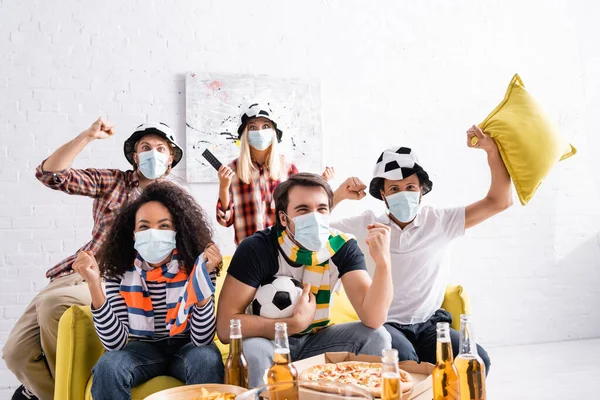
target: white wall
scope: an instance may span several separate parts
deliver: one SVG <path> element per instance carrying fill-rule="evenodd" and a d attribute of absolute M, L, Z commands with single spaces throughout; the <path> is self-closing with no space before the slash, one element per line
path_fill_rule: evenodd
<path fill-rule="evenodd" d="M 436 187 L 427 199 L 431 205 L 469 204 L 485 194 L 490 180 L 483 152 L 466 148 L 464 131 L 472 124 L 480 122 L 502 97 L 513 72 L 519 72 L 532 93 L 550 110 L 565 134 L 579 149 L 577 156 L 558 165 L 528 207 L 518 206 L 473 230 L 454 246 L 451 260 L 456 281 L 464 285 L 471 296 L 480 342 L 492 345 L 564 340 L 598 336 L 600 331 L 600 139 L 593 119 L 600 108 L 600 57 L 593 37 L 600 37 L 598 2 L 568 1 L 331 1 L 103 1 L 0 1 L 0 347 L 30 299 L 47 283 L 43 272 L 88 240 L 91 226 L 91 200 L 52 192 L 34 179 L 34 169 L 42 159 L 102 115 L 116 124 L 116 138 L 91 144 L 76 161 L 75 167 L 128 167 L 121 151 L 123 141 L 140 121 L 159 120 L 172 124 L 184 144 L 184 72 L 189 70 L 322 77 L 324 149 L 327 163 L 336 167 L 339 179 L 352 173 L 368 181 L 373 164 L 383 148 L 398 143 L 416 148 Z M 193 193 L 212 215 L 217 194 L 216 185 L 193 185 Z M 373 200 L 342 205 L 336 213 L 341 216 L 382 205 Z M 0 362 L 0 388 L 17 383 Z M 231 252 L 232 233 L 219 228 L 220 242 Z"/>

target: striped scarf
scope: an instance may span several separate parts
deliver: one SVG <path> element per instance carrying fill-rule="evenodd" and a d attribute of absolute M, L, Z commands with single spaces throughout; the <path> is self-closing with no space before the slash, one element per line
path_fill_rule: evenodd
<path fill-rule="evenodd" d="M 206 268 L 206 261 L 203 253 L 197 258 L 190 275 L 186 273 L 175 249 L 171 260 L 160 267 L 153 268 L 137 253 L 133 265 L 124 273 L 120 287 L 120 294 L 124 299 L 127 306 L 130 334 L 153 337 L 154 331 L 154 314 L 151 297 L 146 284 L 147 281 L 166 283 L 166 301 L 167 311 L 165 323 L 171 337 L 187 330 L 190 310 L 194 304 L 207 298 L 213 294 L 215 290 Z"/>
<path fill-rule="evenodd" d="M 303 283 L 309 283 L 311 286 L 311 291 L 315 296 L 317 309 L 313 322 L 303 333 L 313 332 L 328 325 L 330 321 L 330 304 L 331 294 L 329 270 L 329 259 L 350 240 L 355 237 L 330 228 L 330 236 L 324 248 L 318 251 L 311 251 L 298 246 L 291 239 L 285 230 L 278 231 L 278 242 L 281 249 L 290 261 L 304 266 Z"/>

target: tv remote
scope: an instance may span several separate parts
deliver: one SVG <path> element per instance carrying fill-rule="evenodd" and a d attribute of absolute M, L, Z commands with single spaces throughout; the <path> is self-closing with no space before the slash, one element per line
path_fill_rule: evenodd
<path fill-rule="evenodd" d="M 202 154 L 203 157 L 218 171 L 222 164 L 213 154 L 213 153 L 206 149 Z"/>

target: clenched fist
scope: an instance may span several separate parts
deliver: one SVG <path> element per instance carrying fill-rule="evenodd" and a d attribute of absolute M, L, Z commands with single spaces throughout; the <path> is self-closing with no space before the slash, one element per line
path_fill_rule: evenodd
<path fill-rule="evenodd" d="M 80 251 L 75 261 L 72 266 L 73 270 L 77 273 L 87 282 L 91 285 L 95 284 L 100 283 L 101 279 L 100 274 L 99 267 L 95 258 L 91 251 Z"/>
<path fill-rule="evenodd" d="M 335 193 L 339 198 L 341 200 L 360 200 L 366 196 L 366 191 L 367 187 L 359 178 L 355 177 L 350 177 L 343 182 L 338 188 Z"/>
<path fill-rule="evenodd" d="M 204 255 L 207 261 L 206 266 L 208 272 L 210 273 L 216 268 L 222 265 L 222 256 L 218 247 L 214 243 L 210 243 L 206 248 L 204 252 Z M 220 272 L 219 268 L 216 272 Z"/>
<path fill-rule="evenodd" d="M 93 139 L 105 139 L 110 137 L 114 134 L 113 125 L 109 122 L 100 117 L 84 132 L 88 135 L 87 136 Z"/>
<path fill-rule="evenodd" d="M 303 289 L 303 291 L 296 304 L 294 309 L 294 313 L 292 317 L 293 324 L 290 328 L 291 335 L 303 332 L 313 321 L 316 313 L 316 299 L 314 294 L 310 291 L 311 285 L 305 282 Z"/>
<path fill-rule="evenodd" d="M 369 253 L 377 265 L 380 265 L 384 263 L 391 267 L 390 243 L 391 231 L 390 227 L 389 227 L 380 223 L 376 223 L 368 226 L 368 234 L 366 240 L 365 240 L 369 248 Z"/>

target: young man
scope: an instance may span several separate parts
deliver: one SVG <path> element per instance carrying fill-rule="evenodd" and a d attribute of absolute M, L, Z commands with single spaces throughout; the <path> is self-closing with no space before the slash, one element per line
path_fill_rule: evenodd
<path fill-rule="evenodd" d="M 87 129 L 57 150 L 37 167 L 36 176 L 46 187 L 73 195 L 81 195 L 93 198 L 93 211 L 94 223 L 91 240 L 75 253 L 52 268 L 46 274 L 51 283 L 36 295 L 14 327 L 3 349 L 3 357 L 8 367 L 23 385 L 13 394 L 13 399 L 31 399 L 36 397 L 44 400 L 53 398 L 57 332 L 60 316 L 72 305 L 90 305 L 91 301 L 87 285 L 78 274 L 73 273 L 72 265 L 80 251 L 97 252 L 118 209 L 129 200 L 135 199 L 148 184 L 170 173 L 171 169 L 182 159 L 183 151 L 175 142 L 171 129 L 163 123 L 148 123 L 140 125 L 124 145 L 125 158 L 134 166 L 134 170 L 123 171 L 111 169 L 72 169 L 71 165 L 76 156 L 93 140 L 110 138 L 114 133 L 113 125 L 100 118 Z"/>
<path fill-rule="evenodd" d="M 364 239 L 375 265 L 373 280 L 367 273 L 364 257 L 354 238 L 329 228 L 329 214 L 333 204 L 333 193 L 326 181 L 320 176 L 308 173 L 298 173 L 278 185 L 274 193 L 277 221 L 276 226 L 256 233 L 242 241 L 234 255 L 220 295 L 217 319 L 217 332 L 222 343 L 229 343 L 229 322 L 231 318 L 241 319 L 244 341 L 244 350 L 249 366 L 249 382 L 251 387 L 262 385 L 264 372 L 272 365 L 274 329 L 275 322 L 287 322 L 291 355 L 293 361 L 330 351 L 349 351 L 362 354 L 381 355 L 382 349 L 391 347 L 390 336 L 382 326 L 385 321 L 393 293 L 390 270 L 389 235 L 390 228 L 381 224 L 370 224 Z M 259 286 L 275 276 L 290 276 L 304 283 L 304 290 L 296 306 L 292 317 L 282 320 L 269 319 L 244 313 Z M 362 322 L 329 326 L 330 290 L 334 290 L 340 279 L 351 302 Z"/>
<path fill-rule="evenodd" d="M 385 326 L 391 335 L 393 348 L 397 349 L 401 360 L 436 362 L 436 323 L 441 322 L 451 322 L 451 315 L 441 308 L 447 283 L 442 261 L 452 240 L 464 234 L 465 230 L 478 224 L 511 206 L 512 202 L 511 181 L 494 141 L 474 125 L 467 133 L 467 146 L 482 149 L 486 151 L 492 178 L 488 194 L 482 199 L 468 206 L 446 209 L 438 209 L 420 205 L 422 196 L 432 190 L 432 183 L 410 148 L 398 147 L 385 150 L 377 161 L 369 190 L 372 196 L 385 202 L 389 212 L 378 217 L 371 211 L 367 211 L 360 216 L 348 218 L 331 224 L 334 228 L 355 234 L 360 242 L 367 233 L 365 227 L 377 223 L 387 226 L 391 229 L 391 252 L 394 295 Z M 359 199 L 365 196 L 366 186 L 356 178 L 350 178 L 335 192 L 336 202 L 349 198 Z M 454 354 L 459 354 L 459 332 L 450 330 Z M 489 372 L 490 360 L 484 349 L 478 345 L 478 351 Z M 472 137 L 477 137 L 477 144 L 472 144 Z"/>

